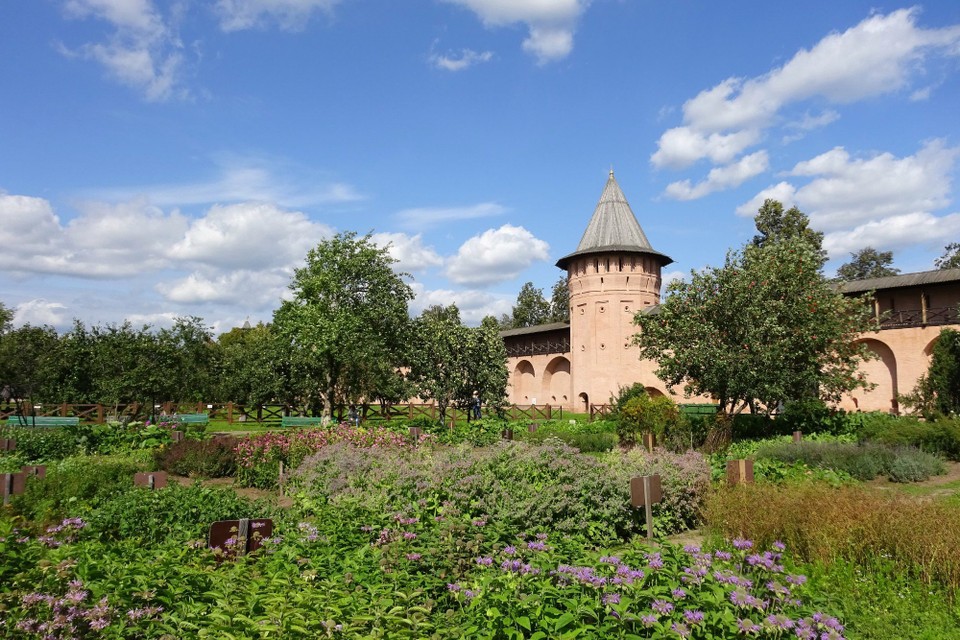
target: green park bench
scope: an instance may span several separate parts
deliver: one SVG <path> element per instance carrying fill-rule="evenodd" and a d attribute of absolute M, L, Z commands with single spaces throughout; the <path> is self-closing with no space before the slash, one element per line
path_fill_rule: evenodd
<path fill-rule="evenodd" d="M 15 427 L 20 426 L 35 427 L 48 427 L 77 426 L 80 420 L 79 417 L 39 416 L 11 416 L 7 418 L 7 426 Z"/>
<path fill-rule="evenodd" d="M 183 424 L 203 424 L 205 425 L 209 423 L 209 415 L 204 413 L 198 414 L 175 414 L 168 417 L 168 419 L 179 422 Z"/>
<path fill-rule="evenodd" d="M 288 416 L 283 416 L 281 419 L 281 427 L 301 427 L 318 426 L 322 425 L 323 417 Z"/>

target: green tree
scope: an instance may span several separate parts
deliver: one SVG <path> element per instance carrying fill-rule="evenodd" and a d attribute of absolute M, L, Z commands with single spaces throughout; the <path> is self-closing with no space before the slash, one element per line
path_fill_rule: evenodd
<path fill-rule="evenodd" d="M 200 317 L 193 316 L 175 317 L 173 327 L 159 330 L 155 336 L 158 352 L 164 354 L 168 360 L 164 363 L 172 377 L 169 399 L 179 401 L 200 401 L 212 398 L 214 391 L 214 373 L 216 346 L 212 339 L 211 330 Z"/>
<path fill-rule="evenodd" d="M 500 333 L 500 328 L 495 319 L 489 317 L 483 319 L 480 326 L 468 329 L 467 358 L 467 381 L 460 400 L 468 406 L 475 393 L 482 404 L 499 412 L 506 403 L 508 378 L 506 347 Z"/>
<path fill-rule="evenodd" d="M 864 346 L 853 341 L 872 326 L 867 305 L 857 299 L 844 297 L 821 275 L 822 257 L 815 244 L 789 234 L 783 239 L 765 241 L 728 254 L 724 266 L 692 273 L 690 282 L 675 281 L 669 285 L 667 299 L 652 313 L 638 313 L 635 319 L 641 331 L 635 337 L 642 357 L 658 362 L 657 375 L 672 388 L 683 383 L 685 393 L 717 397 L 722 412 L 738 413 L 747 408 L 770 411 L 786 401 L 819 396 L 828 401 L 837 401 L 843 393 L 867 384 L 857 368 L 869 354 Z"/>
<path fill-rule="evenodd" d="M 408 303 L 413 297 L 412 290 L 392 267 L 396 260 L 391 257 L 386 247 L 377 247 L 369 234 L 359 238 L 355 232 L 344 232 L 322 242 L 308 253 L 305 266 L 296 270 L 290 287 L 294 299 L 283 302 L 274 314 L 273 325 L 290 368 L 291 392 L 309 407 L 322 406 L 322 415 L 329 419 L 338 402 L 355 401 L 363 388 L 364 372 L 374 370 L 378 360 L 400 366 L 409 326 Z"/>
<path fill-rule="evenodd" d="M 900 269 L 892 267 L 893 261 L 893 251 L 880 252 L 869 246 L 851 254 L 851 261 L 840 266 L 837 270 L 837 278 L 843 281 L 851 281 L 892 276 L 900 273 Z"/>
<path fill-rule="evenodd" d="M 943 255 L 935 260 L 935 269 L 947 269 L 960 268 L 960 243 L 956 242 L 952 242 L 945 246 Z"/>
<path fill-rule="evenodd" d="M 960 414 L 960 332 L 950 329 L 942 329 L 938 339 L 932 351 L 932 355 L 926 381 L 931 391 L 935 409 L 943 415 Z"/>
<path fill-rule="evenodd" d="M 270 325 L 259 323 L 255 326 L 234 328 L 218 337 L 217 364 L 220 372 L 216 395 L 221 401 L 233 401 L 242 404 L 260 405 L 275 401 L 282 395 L 284 372 L 281 363 L 280 351 Z"/>
<path fill-rule="evenodd" d="M 551 312 L 551 305 L 544 297 L 542 290 L 534 286 L 532 282 L 527 282 L 522 287 L 517 297 L 517 301 L 512 310 L 511 321 L 511 328 L 520 328 L 534 326 L 550 322 Z"/>
<path fill-rule="evenodd" d="M 168 348 L 160 343 L 148 324 L 135 329 L 131 323 L 98 325 L 90 328 L 90 359 L 87 365 L 92 373 L 94 396 L 102 403 L 116 405 L 134 403 L 146 406 L 151 413 L 155 403 L 173 399 L 173 392 L 178 371 L 173 367 L 173 359 Z"/>
<path fill-rule="evenodd" d="M 762 248 L 770 243 L 788 241 L 802 241 L 813 248 L 821 266 L 826 262 L 827 254 L 822 247 L 824 234 L 811 229 L 809 225 L 809 218 L 795 206 L 784 212 L 782 203 L 772 199 L 766 199 L 755 217 L 755 225 L 758 232 L 754 237 L 752 241 L 753 246 Z"/>
<path fill-rule="evenodd" d="M 62 370 L 59 335 L 52 326 L 35 326 L 27 324 L 4 332 L 0 341 L 0 363 L 4 376 L 0 384 L 12 386 L 17 394 L 23 397 L 30 397 L 36 401 L 51 402 L 63 401 L 60 382 Z"/>
<path fill-rule="evenodd" d="M 459 310 L 454 303 L 448 306 L 434 305 L 424 310 L 414 323 L 412 346 L 409 353 L 409 365 L 408 378 L 413 384 L 421 398 L 432 400 L 436 403 L 441 422 L 445 422 L 447 410 L 451 405 L 463 401 L 468 392 L 468 364 L 470 360 L 468 349 L 469 331 L 461 322 Z"/>
<path fill-rule="evenodd" d="M 569 322 L 569 289 L 566 275 L 561 275 L 557 282 L 553 285 L 550 303 L 550 311 L 549 322 Z"/>

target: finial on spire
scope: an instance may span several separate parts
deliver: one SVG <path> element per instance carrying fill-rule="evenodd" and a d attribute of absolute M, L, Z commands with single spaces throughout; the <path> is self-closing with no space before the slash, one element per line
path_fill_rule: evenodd
<path fill-rule="evenodd" d="M 611 163 L 609 174 L 609 177 L 612 178 L 614 177 L 614 171 Z"/>

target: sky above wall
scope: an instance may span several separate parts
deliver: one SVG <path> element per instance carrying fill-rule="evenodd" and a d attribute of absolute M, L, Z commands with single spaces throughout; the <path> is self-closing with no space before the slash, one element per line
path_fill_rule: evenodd
<path fill-rule="evenodd" d="M 75 317 L 88 324 L 129 321 L 164 326 L 182 314 L 200 316 L 217 331 L 270 318 L 309 248 L 338 231 L 371 232 L 412 276 L 414 315 L 427 305 L 456 303 L 468 323 L 509 311 L 524 281 L 549 291 L 560 274 L 555 261 L 576 249 L 611 168 L 654 248 L 676 260 L 664 270 L 667 279 L 723 262 L 725 253 L 753 237 L 753 215 L 767 196 L 801 208 L 825 235 L 829 275 L 861 247 L 892 250 L 902 272 L 929 270 L 947 243 L 960 240 L 960 211 L 955 194 L 960 155 L 960 2 L 940 0 L 909 5 L 877 0 L 811 0 L 807 2 L 654 0 L 35 0 L 3 3 L 0 14 L 0 301 L 16 311 L 16 323 L 50 324 L 65 330 Z"/>

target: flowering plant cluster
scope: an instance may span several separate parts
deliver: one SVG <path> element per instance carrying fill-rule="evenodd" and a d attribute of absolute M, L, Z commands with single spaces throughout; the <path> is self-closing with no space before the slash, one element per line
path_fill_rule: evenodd
<path fill-rule="evenodd" d="M 804 603 L 806 576 L 789 572 L 784 566 L 783 545 L 776 542 L 771 550 L 755 551 L 750 540 L 734 539 L 732 548 L 704 551 L 699 546 L 648 548 L 635 546 L 621 555 L 602 555 L 589 562 L 565 565 L 554 553 L 544 534 L 520 544 L 506 546 L 497 553 L 476 558 L 477 570 L 466 580 L 448 584 L 448 594 L 477 625 L 486 624 L 488 632 L 505 637 L 550 636 L 580 630 L 584 637 L 696 638 L 736 637 L 842 640 L 844 627 L 837 618 L 813 609 Z"/>
<path fill-rule="evenodd" d="M 408 435 L 395 432 L 383 427 L 364 428 L 342 423 L 330 428 L 321 428 L 298 430 L 286 432 L 273 431 L 242 439 L 235 448 L 237 459 L 237 478 L 240 485 L 267 488 L 277 485 L 280 461 L 291 470 L 295 468 L 307 457 L 334 443 L 344 442 L 359 448 L 382 448 L 399 449 L 418 446 L 433 439 L 430 434 L 423 434 L 415 441 Z"/>

